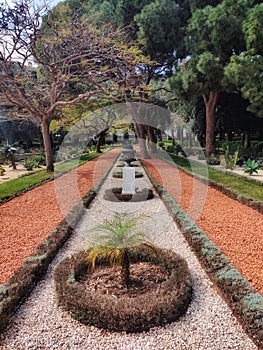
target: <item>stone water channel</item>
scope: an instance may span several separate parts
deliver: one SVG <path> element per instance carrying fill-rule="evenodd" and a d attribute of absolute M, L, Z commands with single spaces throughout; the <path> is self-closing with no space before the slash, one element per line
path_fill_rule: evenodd
<path fill-rule="evenodd" d="M 28 299 L 20 308 L 13 318 L 11 324 L 2 336 L 0 349 L 5 350 L 89 350 L 108 350 L 170 350 L 174 349 L 197 350 L 222 350 L 226 349 L 249 350 L 256 350 L 257 347 L 244 332 L 229 308 L 219 295 L 214 286 L 204 271 L 157 194 L 151 200 L 138 202 L 114 202 L 108 201 L 103 198 L 106 189 L 122 186 L 122 179 L 112 178 L 112 171 L 120 171 L 117 162 L 102 186 L 97 196 L 86 211 L 79 223 L 74 234 L 60 251 L 51 265 L 46 276 L 35 288 Z M 172 249 L 187 261 L 190 269 L 194 287 L 193 300 L 186 313 L 177 321 L 164 327 L 152 328 L 149 332 L 134 334 L 108 332 L 97 328 L 83 325 L 74 320 L 66 313 L 57 307 L 53 276 L 54 267 L 64 258 L 86 247 L 91 238 L 87 231 L 96 225 L 113 216 L 116 211 L 145 215 L 143 227 L 155 243 L 161 247 Z M 144 177 L 135 180 L 136 186 L 140 189 L 147 187 L 151 189 L 151 184 L 142 167 L 138 164 L 137 170 L 144 173 Z"/>

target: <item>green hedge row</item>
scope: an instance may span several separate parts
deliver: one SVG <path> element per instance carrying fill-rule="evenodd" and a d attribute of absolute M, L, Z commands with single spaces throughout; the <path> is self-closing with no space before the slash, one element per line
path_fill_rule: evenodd
<path fill-rule="evenodd" d="M 174 199 L 160 184 L 155 181 L 145 166 L 144 167 L 146 172 L 156 190 L 159 194 L 177 225 L 180 229 L 192 248 L 210 277 L 220 290 L 233 312 L 240 321 L 248 334 L 259 347 L 259 349 L 263 349 L 262 345 L 263 339 L 263 298 L 260 294 L 255 292 L 255 290 L 249 283 L 236 269 L 222 252 L 179 206 Z"/>

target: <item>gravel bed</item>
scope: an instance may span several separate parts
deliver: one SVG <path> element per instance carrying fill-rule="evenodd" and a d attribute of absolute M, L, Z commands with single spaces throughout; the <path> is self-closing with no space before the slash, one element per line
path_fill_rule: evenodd
<path fill-rule="evenodd" d="M 2 343 L 1 350 L 56 350 L 85 350 L 89 349 L 100 350 L 148 350 L 170 350 L 174 349 L 197 350 L 217 350 L 232 349 L 247 350 L 258 349 L 245 333 L 227 305 L 218 294 L 214 286 L 204 271 L 160 199 L 157 195 L 152 199 L 147 201 L 128 203 L 110 202 L 103 199 L 105 189 L 122 185 L 122 179 L 113 178 L 110 174 L 90 207 L 86 212 L 76 229 L 75 233 L 61 250 L 49 268 L 47 275 L 36 287 L 26 301 L 14 316 L 10 325 L 0 338 Z M 53 277 L 53 271 L 58 262 L 65 257 L 85 247 L 91 239 L 91 233 L 87 234 L 87 230 L 95 225 L 112 216 L 114 211 L 131 212 L 146 215 L 143 227 L 159 247 L 172 249 L 186 259 L 193 279 L 194 291 L 193 300 L 184 316 L 177 321 L 165 327 L 156 327 L 145 333 L 134 334 L 114 333 L 83 325 L 74 320 L 66 313 L 57 307 Z M 136 180 L 136 185 L 140 188 L 151 186 L 146 174 L 143 178 Z"/>

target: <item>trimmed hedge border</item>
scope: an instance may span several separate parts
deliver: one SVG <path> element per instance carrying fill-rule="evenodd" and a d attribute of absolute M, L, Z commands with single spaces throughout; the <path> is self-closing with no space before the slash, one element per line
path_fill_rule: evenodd
<path fill-rule="evenodd" d="M 130 333 L 148 331 L 151 327 L 161 326 L 175 321 L 185 313 L 192 299 L 192 283 L 189 270 L 186 261 L 174 252 L 162 249 L 158 249 L 158 256 L 155 256 L 146 249 L 142 247 L 130 251 L 130 259 L 131 263 L 144 262 L 150 262 L 154 264 L 159 265 L 168 273 L 168 279 L 154 289 L 136 297 L 125 297 L 125 295 L 119 298 L 86 290 L 85 286 L 80 282 L 83 275 L 93 273 L 87 271 L 87 264 L 85 260 L 88 252 L 82 251 L 64 259 L 57 266 L 54 275 L 58 304 L 64 310 L 70 313 L 72 317 L 83 324 L 90 325 L 105 329 L 110 331 Z M 106 260 L 98 262 L 100 266 L 109 266 Z"/>
<path fill-rule="evenodd" d="M 123 178 L 123 172 L 121 171 L 115 171 L 117 172 L 113 172 L 112 176 L 116 178 Z M 144 176 L 142 172 L 136 171 L 135 174 L 135 178 L 140 178 Z"/>
<path fill-rule="evenodd" d="M 217 287 L 237 318 L 241 323 L 246 332 L 260 349 L 263 349 L 262 343 L 263 341 L 263 298 L 260 294 L 255 292 L 255 288 L 251 286 L 247 280 L 240 274 L 225 255 L 221 251 L 181 208 L 175 201 L 173 197 L 158 183 L 154 179 L 144 164 L 142 164 L 155 189 L 158 193 L 177 225 L 180 229 L 202 264 L 208 274 Z"/>
<path fill-rule="evenodd" d="M 154 197 L 153 190 L 151 189 L 145 188 L 138 191 L 137 190 L 135 194 L 123 194 L 122 192 L 122 188 L 120 187 L 115 187 L 117 188 L 107 189 L 105 190 L 104 199 L 109 201 L 118 202 L 118 201 L 123 202 L 135 202 L 149 200 L 153 198 Z"/>
<path fill-rule="evenodd" d="M 115 163 L 118 157 L 118 155 L 116 158 L 95 187 L 94 189 L 90 189 L 74 207 L 70 211 L 67 215 L 48 236 L 44 242 L 40 243 L 33 254 L 24 259 L 21 266 L 15 272 L 8 282 L 0 285 L 0 333 L 4 331 L 9 323 L 12 316 L 19 307 L 27 298 L 35 286 L 45 275 L 49 265 L 55 257 L 59 250 L 73 233 L 74 231 L 73 227 L 77 224 L 84 212 L 96 195 Z"/>
<path fill-rule="evenodd" d="M 212 180 L 210 180 L 202 176 L 197 174 L 193 174 L 192 172 L 185 169 L 179 165 L 170 160 L 164 160 L 167 162 L 173 165 L 183 171 L 187 174 L 197 179 L 207 185 L 209 185 L 214 188 L 218 190 L 229 197 L 239 202 L 248 206 L 253 209 L 258 211 L 258 212 L 263 214 L 263 201 L 259 201 L 254 199 L 253 198 L 239 193 L 239 192 L 232 189 L 228 188 L 223 185 L 219 184 Z M 216 167 L 209 166 L 213 169 L 217 171 L 218 170 L 214 168 Z M 227 175 L 231 175 L 233 174 L 229 174 Z"/>

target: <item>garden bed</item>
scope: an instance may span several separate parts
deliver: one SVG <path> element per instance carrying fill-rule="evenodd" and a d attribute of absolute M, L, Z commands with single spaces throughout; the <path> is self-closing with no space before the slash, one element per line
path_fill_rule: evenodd
<path fill-rule="evenodd" d="M 104 199 L 110 201 L 114 201 L 114 202 L 118 201 L 125 202 L 135 202 L 148 200 L 153 198 L 154 194 L 153 195 L 153 190 L 151 189 L 146 188 L 139 190 L 136 189 L 136 193 L 134 194 L 123 194 L 122 192 L 122 188 L 120 187 L 115 187 L 117 188 L 107 189 L 105 192 Z"/>
<path fill-rule="evenodd" d="M 56 267 L 54 277 L 59 305 L 71 314 L 73 318 L 85 324 L 92 325 L 112 331 L 125 332 L 129 333 L 146 331 L 155 326 L 165 325 L 174 321 L 184 314 L 192 298 L 192 284 L 186 261 L 172 251 L 158 249 L 157 256 L 152 254 L 143 247 L 130 250 L 131 272 L 131 286 L 127 289 L 120 286 L 118 278 L 118 270 L 108 265 L 106 261 L 100 260 L 98 268 L 93 273 L 87 270 L 86 256 L 87 252 L 83 251 L 65 259 Z M 103 288 L 98 282 L 104 274 Z M 140 267 L 138 275 L 138 265 L 143 263 Z M 154 279 L 155 283 L 151 283 Z"/>

